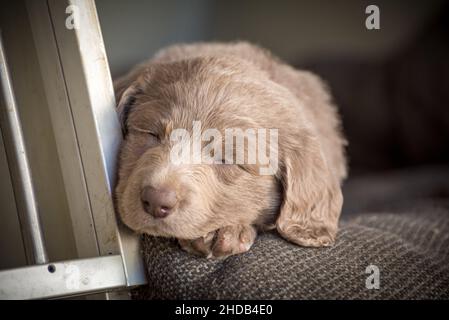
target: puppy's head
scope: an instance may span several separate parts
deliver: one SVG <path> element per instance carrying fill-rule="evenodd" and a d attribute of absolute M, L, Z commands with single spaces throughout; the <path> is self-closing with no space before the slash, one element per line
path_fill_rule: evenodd
<path fill-rule="evenodd" d="M 119 162 L 119 177 L 116 193 L 117 204 L 122 220 L 132 229 L 154 235 L 190 239 L 197 238 L 226 225 L 265 223 L 279 213 L 280 199 L 280 182 L 274 175 L 260 174 L 260 165 L 257 161 L 249 163 L 247 155 L 243 162 L 236 162 L 238 133 L 229 141 L 226 137 L 226 130 L 232 128 L 246 134 L 248 129 L 256 131 L 266 125 L 257 119 L 260 115 L 257 95 L 250 91 L 252 78 L 240 71 L 245 69 L 233 62 L 212 58 L 199 58 L 179 62 L 150 65 L 128 86 L 118 93 L 118 110 L 122 124 L 124 136 Z M 243 152 L 248 155 L 248 136 L 243 136 Z M 175 157 L 181 154 L 188 157 L 182 160 Z"/>

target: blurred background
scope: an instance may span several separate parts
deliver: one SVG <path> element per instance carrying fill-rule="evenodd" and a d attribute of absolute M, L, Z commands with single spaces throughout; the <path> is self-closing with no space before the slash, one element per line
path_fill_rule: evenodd
<path fill-rule="evenodd" d="M 239 1 L 195 0 L 184 1 L 180 0 L 95 0 L 113 76 L 121 74 L 137 63 L 149 57 L 162 47 L 178 42 L 247 40 L 265 47 L 290 63 L 297 64 L 309 60 L 343 57 L 376 61 L 381 60 L 406 46 L 442 9 L 443 0 L 418 1 L 394 0 L 365 1 L 357 0 L 284 0 L 280 1 L 252 0 Z M 365 8 L 370 4 L 375 4 L 379 7 L 381 15 L 381 30 L 370 31 L 365 28 Z"/>
<path fill-rule="evenodd" d="M 296 67 L 314 71 L 327 82 L 342 115 L 344 131 L 349 141 L 347 152 L 350 166 L 350 178 L 345 185 L 345 212 L 353 212 L 367 208 L 366 203 L 387 203 L 388 199 L 448 196 L 449 169 L 446 165 L 449 161 L 449 7 L 446 1 L 438 0 L 420 1 L 392 0 L 362 1 L 352 0 L 336 1 L 312 0 L 278 1 L 249 0 L 245 1 L 175 0 L 163 1 L 149 0 L 97 0 L 96 3 L 111 70 L 113 77 L 121 75 L 137 63 L 150 57 L 160 48 L 177 42 L 247 40 L 269 49 L 275 54 Z M 380 30 L 367 30 L 365 9 L 372 3 L 380 8 Z"/>
<path fill-rule="evenodd" d="M 137 63 L 152 56 L 157 50 L 167 45 L 179 42 L 248 40 L 267 48 L 290 64 L 317 72 L 328 82 L 344 118 L 344 127 L 351 143 L 348 150 L 354 172 L 433 162 L 440 162 L 448 159 L 449 143 L 443 151 L 443 142 L 448 143 L 449 113 L 448 99 L 440 100 L 433 95 L 444 94 L 449 88 L 446 58 L 449 38 L 447 32 L 448 16 L 444 1 L 437 0 L 423 1 L 374 1 L 380 10 L 380 30 L 367 30 L 365 26 L 365 8 L 373 2 L 352 0 L 338 1 L 220 1 L 198 0 L 189 1 L 97 0 L 96 2 L 112 74 L 117 76 L 125 72 Z M 395 120 L 399 112 L 404 112 L 403 117 Z"/>

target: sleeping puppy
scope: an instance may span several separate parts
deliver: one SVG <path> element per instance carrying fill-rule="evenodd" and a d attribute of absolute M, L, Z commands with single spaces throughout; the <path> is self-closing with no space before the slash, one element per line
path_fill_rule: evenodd
<path fill-rule="evenodd" d="M 346 177 L 345 142 L 341 132 L 338 114 L 324 85 L 318 77 L 308 72 L 295 70 L 264 50 L 251 44 L 239 42 L 230 44 L 208 43 L 172 46 L 161 51 L 148 61 L 136 67 L 114 83 L 124 138 L 120 153 L 116 203 L 122 221 L 136 232 L 159 236 L 177 238 L 182 248 L 190 252 L 212 258 L 224 257 L 249 250 L 260 230 L 276 229 L 281 236 L 298 245 L 315 247 L 330 246 L 335 239 L 342 203 L 341 182 Z M 236 161 L 243 150 L 244 158 Z"/>

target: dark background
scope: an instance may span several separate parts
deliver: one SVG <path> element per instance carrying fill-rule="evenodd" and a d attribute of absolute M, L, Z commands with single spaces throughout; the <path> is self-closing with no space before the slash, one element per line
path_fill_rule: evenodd
<path fill-rule="evenodd" d="M 97 0 L 97 7 L 113 76 L 120 75 L 137 63 L 149 57 L 161 47 L 178 42 L 247 40 L 265 47 L 295 66 L 315 71 L 327 81 L 343 118 L 344 129 L 349 141 L 348 152 L 352 174 L 420 165 L 446 163 L 449 158 L 449 118 L 448 7 L 444 1 L 352 1 L 201 1 L 143 1 Z M 380 10 L 380 30 L 367 30 L 365 26 L 367 4 L 377 4 Z"/>

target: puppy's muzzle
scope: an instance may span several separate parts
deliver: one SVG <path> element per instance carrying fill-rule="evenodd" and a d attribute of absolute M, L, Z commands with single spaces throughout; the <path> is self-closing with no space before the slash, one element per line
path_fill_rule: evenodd
<path fill-rule="evenodd" d="M 149 186 L 142 188 L 141 199 L 144 210 L 155 218 L 164 218 L 171 214 L 177 202 L 177 196 L 176 191 L 165 188 L 156 188 Z"/>

